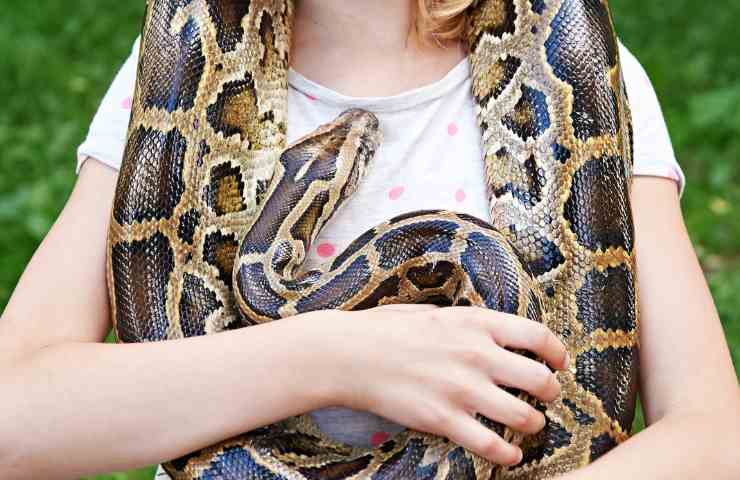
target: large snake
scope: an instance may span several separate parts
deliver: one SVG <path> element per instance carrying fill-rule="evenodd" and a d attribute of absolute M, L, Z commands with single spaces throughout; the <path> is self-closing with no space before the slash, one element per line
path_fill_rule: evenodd
<path fill-rule="evenodd" d="M 441 437 L 406 429 L 376 448 L 351 447 L 328 439 L 307 415 L 290 418 L 167 463 L 164 468 L 174 479 L 428 479 L 549 478 L 588 464 L 627 438 L 633 421 L 637 385 L 638 345 L 633 234 L 629 197 L 632 157 L 631 123 L 612 20 L 606 0 L 483 0 L 469 8 L 467 34 L 477 115 L 482 134 L 493 224 L 462 214 L 439 211 L 414 212 L 395 218 L 365 233 L 333 261 L 314 271 L 300 268 L 313 238 L 361 180 L 381 139 L 377 119 L 370 113 L 353 109 L 286 149 L 287 76 L 293 4 L 286 0 L 148 0 L 129 135 L 115 196 L 109 236 L 108 279 L 114 323 L 120 342 L 156 341 L 208 334 L 326 308 L 354 310 L 395 303 L 483 306 L 544 322 L 566 342 L 572 359 L 571 370 L 557 374 L 563 390 L 559 399 L 546 405 L 533 402 L 546 413 L 547 424 L 540 434 L 522 437 L 478 414 L 478 420 L 523 447 L 524 459 L 517 467 L 500 467 Z"/>

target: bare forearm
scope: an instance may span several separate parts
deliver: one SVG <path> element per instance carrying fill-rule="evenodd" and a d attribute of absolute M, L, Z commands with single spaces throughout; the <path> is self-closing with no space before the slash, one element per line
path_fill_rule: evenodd
<path fill-rule="evenodd" d="M 671 480 L 709 478 L 716 480 L 734 480 L 740 477 L 740 458 L 737 453 L 740 442 L 740 409 L 736 406 L 724 409 L 719 416 L 717 411 L 693 415 L 665 417 L 619 446 L 588 467 L 565 476 L 560 480 L 588 480 L 596 478 L 606 480 L 628 478 L 632 480 Z"/>
<path fill-rule="evenodd" d="M 294 328 L 302 319 L 288 319 L 280 322 L 199 338 L 147 344 L 113 345 L 89 343 L 63 344 L 46 348 L 0 373 L 3 394 L 0 398 L 3 426 L 0 430 L 0 469 L 11 478 L 71 478 L 96 471 L 125 469 L 169 459 L 280 419 L 324 406 L 329 396 L 326 390 L 328 373 L 322 367 L 321 347 L 311 346 L 302 328 Z"/>

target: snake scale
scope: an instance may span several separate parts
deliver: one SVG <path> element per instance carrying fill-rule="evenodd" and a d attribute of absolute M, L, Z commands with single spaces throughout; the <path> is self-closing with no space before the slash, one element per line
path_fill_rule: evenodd
<path fill-rule="evenodd" d="M 638 370 L 638 338 L 632 220 L 629 200 L 632 160 L 632 128 L 611 14 L 606 0 L 482 0 L 470 7 L 466 31 L 477 116 L 482 133 L 492 224 L 463 214 L 429 210 L 396 217 L 362 235 L 331 262 L 314 271 L 300 268 L 314 237 L 361 180 L 381 139 L 379 121 L 371 113 L 353 109 L 287 148 L 287 75 L 294 4 L 278 0 L 148 0 L 128 139 L 114 200 L 109 236 L 107 270 L 113 320 L 120 342 L 147 342 L 209 334 L 327 308 L 354 310 L 385 304 L 425 302 L 483 306 L 544 322 L 566 342 L 572 359 L 570 370 L 558 373 L 563 395 L 547 405 L 532 402 L 547 414 L 544 431 L 524 438 L 478 414 L 477 419 L 523 447 L 524 459 L 517 467 L 498 467 L 441 437 L 405 430 L 374 449 L 345 446 L 326 437 L 307 415 L 287 419 L 164 464 L 174 479 L 546 479 L 588 464 L 628 438 L 634 413 Z"/>

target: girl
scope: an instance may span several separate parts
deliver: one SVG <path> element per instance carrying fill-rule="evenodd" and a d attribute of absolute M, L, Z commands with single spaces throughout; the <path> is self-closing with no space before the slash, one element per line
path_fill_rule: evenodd
<path fill-rule="evenodd" d="M 108 217 L 124 145 L 138 52 L 137 45 L 106 96 L 79 151 L 77 184 L 64 210 L 29 264 L 0 322 L 0 411 L 7 413 L 0 434 L 0 470 L 5 478 L 70 478 L 89 473 L 125 469 L 162 461 L 295 414 L 310 412 L 325 432 L 339 441 L 359 445 L 375 445 L 406 426 L 445 436 L 495 463 L 518 464 L 522 452 L 480 425 L 467 412 L 472 397 L 479 412 L 523 432 L 535 433 L 545 425 L 543 415 L 490 382 L 519 387 L 548 402 L 560 394 L 557 376 L 544 366 L 499 347 L 510 346 L 534 352 L 557 370 L 570 364 L 559 338 L 538 324 L 477 308 L 437 308 L 417 305 L 386 307 L 360 312 L 320 311 L 275 323 L 210 336 L 150 344 L 114 345 L 101 343 L 110 328 L 105 268 Z M 289 96 L 289 138 L 296 139 L 348 107 L 362 107 L 377 114 L 386 136 L 373 168 L 357 192 L 321 234 L 308 258 L 308 268 L 333 256 L 366 229 L 394 215 L 420 209 L 445 208 L 488 218 L 481 151 L 479 130 L 475 123 L 468 63 L 459 37 L 469 0 L 422 2 L 388 0 L 355 2 L 304 0 L 297 6 Z M 637 242 L 641 319 L 641 393 L 648 428 L 595 463 L 563 478 L 738 478 L 740 463 L 715 444 L 719 433 L 730 446 L 740 443 L 738 386 L 721 326 L 681 218 L 679 199 L 684 184 L 652 86 L 638 62 L 622 47 L 623 66 L 634 115 L 636 176 L 631 193 Z M 482 349 L 491 352 L 484 362 L 472 362 L 465 352 Z"/>

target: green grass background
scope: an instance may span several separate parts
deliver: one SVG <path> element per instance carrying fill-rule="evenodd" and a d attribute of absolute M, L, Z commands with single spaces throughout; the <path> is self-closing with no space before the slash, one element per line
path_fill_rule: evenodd
<path fill-rule="evenodd" d="M 97 0 L 50 0 L 39 3 L 17 0 L 6 0 L 5 12 L 0 18 L 0 201 L 0 305 L 2 311 L 23 268 L 62 207 L 74 181 L 75 148 L 83 139 L 96 108 L 140 28 L 143 1 Z M 697 8 L 696 0 L 675 0 L 671 2 L 646 2 L 642 0 L 611 0 L 611 4 L 622 40 L 635 53 L 651 76 L 663 106 L 678 158 L 689 180 L 683 201 L 686 222 L 710 283 L 737 366 L 740 359 L 740 149 L 740 33 L 736 22 L 740 15 L 740 3 L 733 0 L 714 0 L 709 8 Z M 153 468 L 101 476 L 95 479 L 151 479 Z"/>

